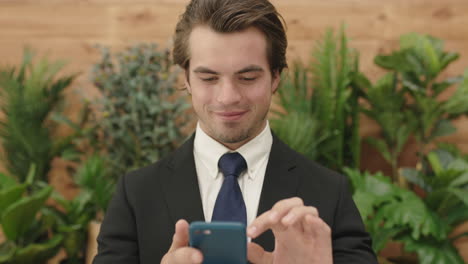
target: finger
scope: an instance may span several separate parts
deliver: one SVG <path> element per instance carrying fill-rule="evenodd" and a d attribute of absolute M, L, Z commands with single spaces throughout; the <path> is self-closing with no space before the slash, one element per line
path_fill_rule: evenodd
<path fill-rule="evenodd" d="M 316 208 L 311 206 L 298 206 L 300 207 L 295 207 L 290 210 L 281 220 L 281 223 L 286 226 L 290 226 L 295 225 L 297 221 L 300 225 L 300 223 L 305 217 L 306 215 L 310 215 L 316 217 L 318 217 L 318 212 Z"/>
<path fill-rule="evenodd" d="M 197 264 L 202 263 L 203 259 L 203 257 L 202 253 L 198 250 L 194 248 L 188 247 L 182 247 L 174 250 L 165 255 L 161 263 L 168 264 L 176 264 L 180 263 L 189 264 L 187 263 L 193 264 Z"/>
<path fill-rule="evenodd" d="M 247 236 L 254 238 L 261 234 L 269 229 L 278 230 L 283 230 L 285 227 L 281 224 L 280 220 L 294 207 L 303 206 L 303 202 L 299 197 L 295 197 L 279 201 L 275 204 L 272 209 L 264 213 L 255 219 L 250 225 L 247 231 Z"/>
<path fill-rule="evenodd" d="M 259 245 L 253 242 L 249 242 L 251 243 L 248 243 L 248 259 L 251 263 L 258 264 L 269 264 L 273 262 L 273 258 L 272 253 L 268 252 L 267 252 Z"/>
<path fill-rule="evenodd" d="M 182 247 L 186 247 L 188 246 L 189 234 L 189 225 L 187 221 L 183 219 L 182 219 L 178 221 L 177 222 L 175 226 L 175 232 L 171 246 L 168 252 L 170 252 Z"/>
<path fill-rule="evenodd" d="M 321 218 L 308 215 L 303 219 L 302 223 L 304 231 L 307 236 L 312 237 L 318 240 L 321 240 L 330 239 L 331 235 L 331 229 Z"/>

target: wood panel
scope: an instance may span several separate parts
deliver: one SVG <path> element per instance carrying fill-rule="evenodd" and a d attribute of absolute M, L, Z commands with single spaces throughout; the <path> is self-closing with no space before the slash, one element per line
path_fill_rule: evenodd
<path fill-rule="evenodd" d="M 89 73 L 92 65 L 98 61 L 99 55 L 96 44 L 110 46 L 116 51 L 126 46 L 142 42 L 157 42 L 162 47 L 169 47 L 174 27 L 188 0 L 0 0 L 0 65 L 20 63 L 23 47 L 27 45 L 37 50 L 39 54 L 48 56 L 53 59 L 63 59 L 69 62 L 64 72 L 68 73 L 77 72 L 81 74 L 67 94 L 70 116 L 80 106 L 79 98 L 96 96 L 96 90 L 89 81 Z M 344 21 L 347 25 L 347 33 L 351 40 L 350 44 L 360 52 L 361 68 L 373 81 L 382 75 L 382 71 L 372 63 L 376 54 L 389 52 L 398 46 L 398 39 L 401 34 L 415 32 L 430 34 L 445 40 L 447 49 L 461 53 L 461 58 L 445 71 L 446 76 L 459 74 L 468 67 L 468 1 L 462 0 L 272 0 L 285 19 L 288 26 L 288 60 L 309 58 L 314 42 L 320 38 L 327 27 L 338 28 Z M 458 129 L 457 133 L 443 139 L 458 145 L 464 152 L 468 152 L 468 118 L 461 118 L 455 123 Z M 364 145 L 365 156 L 361 157 L 366 169 L 375 170 L 387 167 L 385 163 L 374 150 Z M 70 181 L 55 164 L 52 183 L 60 192 L 77 193 L 66 186 Z M 380 129 L 372 122 L 364 118 L 361 133 L 365 135 L 377 135 Z M 404 165 L 412 165 L 415 159 L 414 144 L 410 143 L 401 159 Z"/>
<path fill-rule="evenodd" d="M 28 45 L 54 59 L 62 58 L 70 62 L 64 72 L 80 72 L 81 76 L 72 88 L 84 96 L 95 93 L 89 81 L 89 74 L 91 67 L 99 58 L 99 53 L 94 45 L 98 44 L 110 46 L 115 50 L 140 42 L 157 42 L 163 47 L 170 47 L 171 37 L 178 17 L 183 11 L 187 0 L 0 0 L 0 64 L 11 64 L 19 62 L 24 46 Z M 383 72 L 371 62 L 377 53 L 388 52 L 398 46 L 398 39 L 401 34 L 409 32 L 417 32 L 431 34 L 445 40 L 447 49 L 459 52 L 463 56 L 443 74 L 448 76 L 458 74 L 468 67 L 468 1 L 464 0 L 411 0 L 328 0 L 273 0 L 288 25 L 288 60 L 308 58 L 314 42 L 320 38 L 327 27 L 339 27 L 344 21 L 347 25 L 347 31 L 352 46 L 361 52 L 361 69 L 375 81 Z M 458 133 L 446 139 L 456 143 L 468 153 L 468 121 L 461 119 L 457 123 Z M 363 135 L 373 135 L 378 133 L 378 128 L 371 122 L 365 122 L 362 128 Z M 77 93 L 70 93 L 74 102 Z"/>

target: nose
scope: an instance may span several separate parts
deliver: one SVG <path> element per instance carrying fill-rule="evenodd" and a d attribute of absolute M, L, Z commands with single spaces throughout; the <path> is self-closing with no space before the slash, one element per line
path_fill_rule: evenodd
<path fill-rule="evenodd" d="M 239 103 L 242 97 L 241 92 L 235 82 L 231 80 L 226 80 L 225 78 L 220 84 L 220 86 L 217 93 L 217 101 L 222 104 L 225 105 L 233 105 Z"/>

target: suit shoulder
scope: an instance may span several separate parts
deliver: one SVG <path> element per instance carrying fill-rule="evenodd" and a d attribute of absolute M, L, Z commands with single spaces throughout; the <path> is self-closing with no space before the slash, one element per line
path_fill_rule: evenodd
<path fill-rule="evenodd" d="M 281 154 L 285 157 L 289 157 L 294 165 L 293 169 L 300 173 L 301 176 L 305 178 L 312 178 L 316 180 L 328 182 L 335 184 L 338 182 L 342 181 L 345 176 L 331 169 L 326 167 L 296 151 L 283 142 L 278 140 L 284 153 Z"/>

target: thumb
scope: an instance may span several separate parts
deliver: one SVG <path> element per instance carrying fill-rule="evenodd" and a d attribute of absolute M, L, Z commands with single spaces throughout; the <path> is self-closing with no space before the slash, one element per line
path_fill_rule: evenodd
<path fill-rule="evenodd" d="M 266 251 L 259 245 L 253 242 L 249 242 L 251 243 L 248 243 L 248 260 L 253 263 L 257 264 L 269 264 L 273 263 L 273 257 L 272 253 Z"/>
<path fill-rule="evenodd" d="M 175 226 L 175 232 L 171 246 L 168 252 L 171 252 L 179 248 L 188 246 L 189 235 L 188 233 L 189 225 L 187 221 L 183 219 L 182 219 L 178 221 L 177 222 Z"/>

